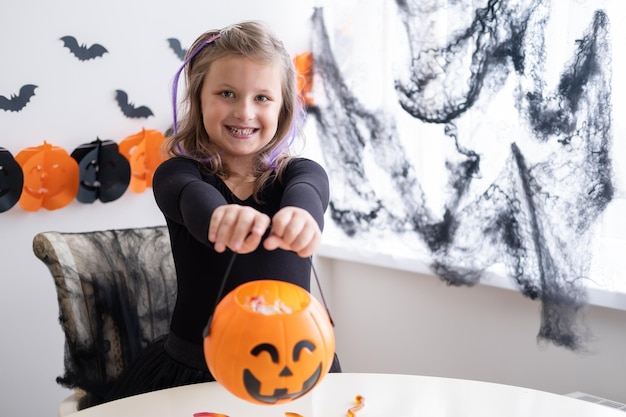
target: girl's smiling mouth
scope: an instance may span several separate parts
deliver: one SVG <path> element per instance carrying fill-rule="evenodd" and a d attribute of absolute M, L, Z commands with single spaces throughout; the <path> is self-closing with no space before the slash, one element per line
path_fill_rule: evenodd
<path fill-rule="evenodd" d="M 233 135 L 238 136 L 249 136 L 256 132 L 259 129 L 253 128 L 240 128 L 232 126 L 227 126 L 227 128 Z"/>

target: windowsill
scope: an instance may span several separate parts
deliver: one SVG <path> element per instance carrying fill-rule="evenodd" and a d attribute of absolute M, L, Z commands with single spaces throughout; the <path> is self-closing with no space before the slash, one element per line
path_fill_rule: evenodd
<path fill-rule="evenodd" d="M 435 277 L 435 275 L 423 261 L 401 257 L 396 257 L 364 248 L 357 249 L 349 248 L 344 245 L 332 244 L 324 242 L 320 247 L 317 254 L 322 257 L 365 264 L 421 274 Z M 626 311 L 626 293 L 612 290 L 598 286 L 588 286 L 587 289 L 588 298 L 587 303 L 591 305 L 621 310 Z M 519 290 L 512 281 L 504 276 L 493 273 L 489 273 L 477 284 L 517 291 Z"/>

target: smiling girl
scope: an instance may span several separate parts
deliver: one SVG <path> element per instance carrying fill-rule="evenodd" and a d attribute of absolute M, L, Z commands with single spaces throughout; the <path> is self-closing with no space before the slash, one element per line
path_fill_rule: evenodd
<path fill-rule="evenodd" d="M 324 214 L 329 202 L 329 183 L 324 169 L 314 161 L 289 155 L 291 144 L 300 132 L 303 114 L 296 88 L 296 76 L 291 58 L 281 42 L 263 25 L 257 22 L 243 22 L 221 30 L 208 32 L 200 36 L 189 50 L 184 65 L 187 88 L 183 98 L 185 113 L 179 125 L 174 112 L 174 133 L 165 145 L 170 157 L 154 172 L 153 187 L 156 202 L 163 213 L 169 230 L 178 283 L 178 293 L 169 333 L 147 347 L 138 360 L 130 366 L 118 380 L 105 400 L 110 400 L 163 388 L 214 380 L 206 365 L 203 350 L 203 330 L 220 297 L 244 282 L 262 279 L 273 279 L 291 282 L 310 292 L 311 257 L 320 245 Z M 331 372 L 341 372 L 336 357 Z M 224 278 L 225 288 L 219 291 Z"/>

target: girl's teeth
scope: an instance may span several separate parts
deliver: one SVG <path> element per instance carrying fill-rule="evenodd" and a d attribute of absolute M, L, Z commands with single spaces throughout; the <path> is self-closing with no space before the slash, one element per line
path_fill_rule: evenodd
<path fill-rule="evenodd" d="M 245 129 L 240 129 L 232 127 L 230 129 L 234 134 L 241 135 L 249 135 L 253 133 L 254 131 L 255 130 L 251 128 Z"/>

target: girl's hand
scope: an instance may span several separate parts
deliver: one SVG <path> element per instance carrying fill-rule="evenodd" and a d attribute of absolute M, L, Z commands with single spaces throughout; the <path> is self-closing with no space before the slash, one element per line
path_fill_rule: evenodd
<path fill-rule="evenodd" d="M 263 236 L 270 224 L 270 217 L 250 207 L 231 204 L 218 207 L 213 213 L 209 226 L 208 237 L 209 241 L 214 244 L 214 249 L 219 253 L 223 252 L 228 248 L 234 252 L 242 254 L 249 253 L 255 250 L 258 246 Z"/>
<path fill-rule="evenodd" d="M 279 248 L 295 252 L 301 257 L 305 258 L 311 256 L 317 249 L 321 241 L 321 231 L 317 223 L 307 210 L 295 207 L 284 207 L 275 214 L 272 220 L 271 233 L 265 240 L 263 244 L 266 250 L 272 250 Z"/>

